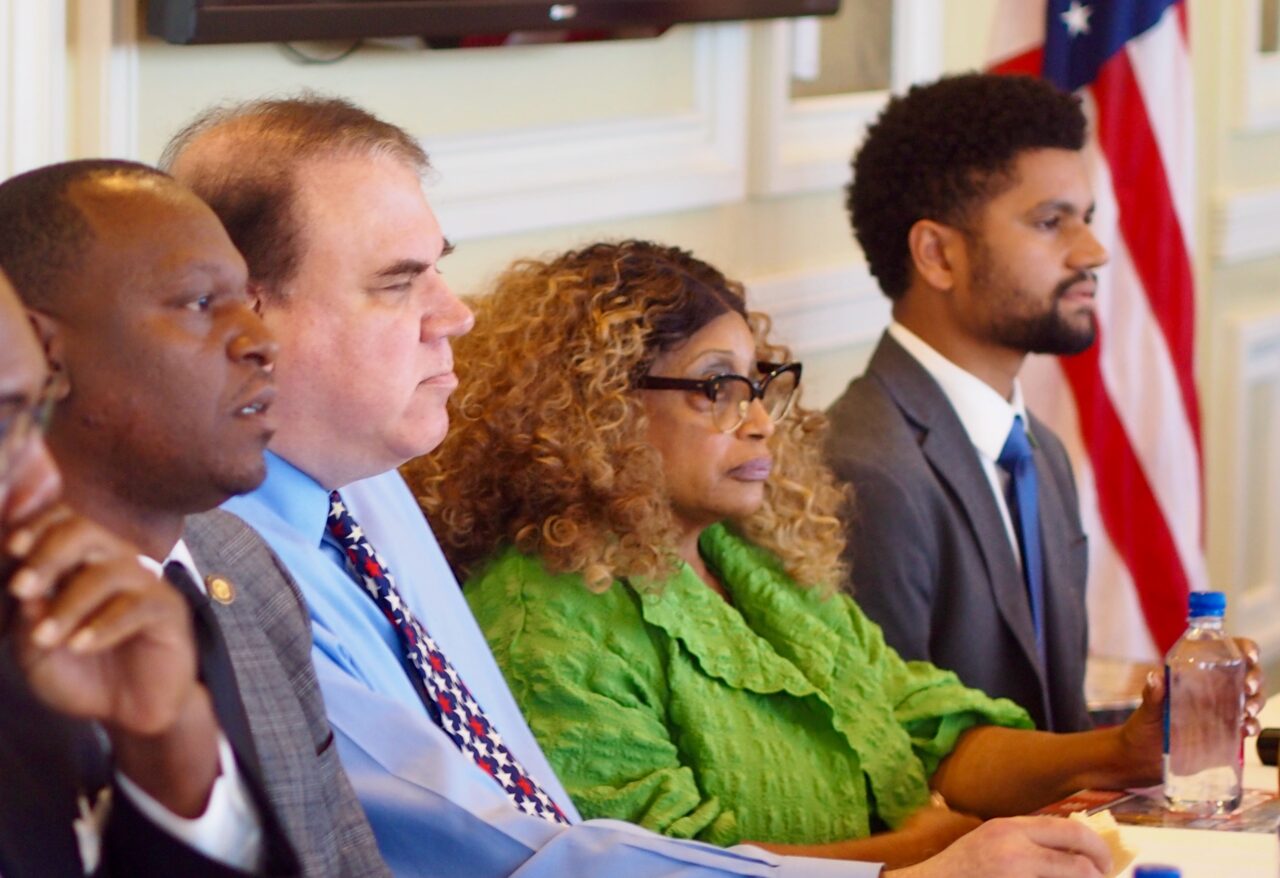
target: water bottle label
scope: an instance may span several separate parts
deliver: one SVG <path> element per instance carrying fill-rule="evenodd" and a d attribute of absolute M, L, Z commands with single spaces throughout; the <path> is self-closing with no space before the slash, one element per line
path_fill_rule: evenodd
<path fill-rule="evenodd" d="M 1170 666 L 1166 663 L 1164 667 L 1164 693 L 1163 716 L 1163 754 L 1168 757 L 1170 750 L 1170 728 L 1171 706 L 1173 694 L 1171 683 Z"/>

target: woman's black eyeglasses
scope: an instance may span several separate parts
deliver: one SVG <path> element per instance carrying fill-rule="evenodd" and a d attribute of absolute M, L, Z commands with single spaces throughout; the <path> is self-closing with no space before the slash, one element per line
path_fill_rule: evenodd
<path fill-rule="evenodd" d="M 766 412 L 773 421 L 780 421 L 789 413 L 798 389 L 803 365 L 797 362 L 782 364 L 758 362 L 757 367 L 763 376 L 759 381 L 737 374 L 724 374 L 700 380 L 647 375 L 642 376 L 637 383 L 637 388 L 655 390 L 675 390 L 701 392 L 711 401 L 713 422 L 718 430 L 728 433 L 738 429 L 747 418 L 751 403 L 759 398 Z"/>

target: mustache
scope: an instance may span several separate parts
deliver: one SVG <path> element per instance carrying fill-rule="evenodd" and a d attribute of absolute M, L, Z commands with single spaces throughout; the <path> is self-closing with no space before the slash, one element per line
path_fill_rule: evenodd
<path fill-rule="evenodd" d="M 1070 288 L 1082 282 L 1093 282 L 1095 285 L 1097 281 L 1097 272 L 1090 270 L 1081 270 L 1074 275 L 1059 283 L 1054 289 L 1054 298 L 1057 299 L 1065 296 Z"/>

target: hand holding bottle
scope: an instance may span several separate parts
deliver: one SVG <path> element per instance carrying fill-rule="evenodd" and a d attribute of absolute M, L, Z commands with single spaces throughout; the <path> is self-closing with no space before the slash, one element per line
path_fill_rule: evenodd
<path fill-rule="evenodd" d="M 1148 677 L 1143 691 L 1141 704 L 1121 727 L 1122 747 L 1128 776 L 1142 778 L 1143 783 L 1155 783 L 1162 777 L 1165 686 L 1163 676 L 1153 671 Z M 1241 724 L 1242 735 L 1249 736 L 1256 735 L 1261 730 L 1258 715 L 1264 704 L 1262 672 L 1257 644 L 1248 638 L 1233 638 L 1236 647 L 1244 657 L 1246 670 L 1242 687 L 1244 709 Z"/>
<path fill-rule="evenodd" d="M 1239 645 L 1222 631 L 1226 600 L 1222 592 L 1194 592 L 1189 596 L 1188 629 L 1168 653 L 1165 663 L 1165 703 L 1163 731 L 1164 787 L 1170 808 L 1201 813 L 1229 812 L 1238 805 L 1242 794 L 1243 736 L 1257 727 L 1256 709 L 1248 702 L 1261 699 L 1256 645 L 1248 642 Z M 1252 655 L 1252 668 L 1246 655 Z"/>

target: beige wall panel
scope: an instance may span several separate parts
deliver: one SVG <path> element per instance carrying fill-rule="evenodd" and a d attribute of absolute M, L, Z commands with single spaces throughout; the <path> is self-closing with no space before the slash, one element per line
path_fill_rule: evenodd
<path fill-rule="evenodd" d="M 460 133 L 477 133 L 644 116 L 687 110 L 692 106 L 692 30 L 681 26 L 656 39 L 590 44 L 525 46 L 490 49 L 436 50 L 387 48 L 371 42 L 335 64 L 300 64 L 276 45 L 174 46 L 146 37 L 139 48 L 140 153 L 153 159 L 174 130 L 200 109 L 214 102 L 310 88 L 347 97 L 409 128 L 429 144 L 432 136 Z M 344 43 L 303 44 L 296 48 L 321 57 L 333 56 Z"/>

